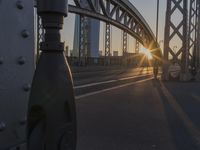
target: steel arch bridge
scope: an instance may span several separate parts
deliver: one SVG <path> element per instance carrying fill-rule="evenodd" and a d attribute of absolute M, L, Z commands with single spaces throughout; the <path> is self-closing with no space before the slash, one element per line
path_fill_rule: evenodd
<path fill-rule="evenodd" d="M 4 75 L 2 79 L 0 76 L 0 82 L 6 87 L 0 87 L 0 99 L 4 99 L 6 104 L 0 106 L 0 118 L 4 119 L 0 121 L 0 149 L 15 149 L 22 150 L 27 149 L 31 150 L 33 149 L 42 150 L 45 146 L 48 150 L 63 149 L 75 149 L 76 141 L 76 118 L 72 79 L 70 73 L 65 57 L 63 53 L 64 45 L 60 40 L 59 30 L 62 29 L 63 16 L 66 15 L 66 0 L 60 0 L 58 3 L 57 0 L 40 0 L 37 5 L 39 14 L 42 20 L 38 26 L 43 28 L 45 36 L 39 36 L 44 39 L 41 43 L 41 53 L 33 79 L 34 65 L 34 56 L 33 51 L 34 47 L 33 18 L 33 3 L 26 1 L 17 1 L 16 5 L 17 9 L 13 9 L 13 1 L 4 1 L 0 7 L 5 6 L 5 9 L 0 9 L 0 16 L 3 18 L 8 17 L 4 15 L 9 7 L 10 12 L 9 19 L 6 20 L 12 27 L 8 34 L 5 29 L 7 24 L 0 25 L 1 32 L 7 36 L 1 39 L 3 49 L 9 49 L 9 52 L 1 50 L 0 64 L 6 68 L 10 67 L 9 71 L 0 69 L 0 74 Z M 99 3 L 100 8 L 96 8 L 93 0 L 87 0 L 87 3 L 82 3 L 78 0 L 74 0 L 74 5 L 69 5 L 69 12 L 80 14 L 86 16 L 93 17 L 104 21 L 108 24 L 111 24 L 121 29 L 126 33 L 128 33 L 134 37 L 146 47 L 153 49 L 157 49 L 157 56 L 161 57 L 160 49 L 152 32 L 145 20 L 133 5 L 126 0 L 102 0 L 94 1 Z M 20 67 L 17 72 L 15 61 L 4 62 L 4 56 L 9 59 L 18 58 L 17 63 Z M 10 116 L 8 111 L 2 107 L 9 106 L 8 110 L 13 110 L 12 114 L 19 114 L 16 116 Z M 20 36 L 12 36 L 18 30 L 22 30 Z M 15 101 L 20 101 L 20 105 L 13 105 L 13 95 Z M 8 37 L 16 38 L 17 42 L 11 39 L 8 45 Z M 15 79 L 21 79 L 25 85 Z M 23 91 L 18 89 L 23 85 Z M 28 129 L 26 137 L 25 131 L 26 127 Z M 24 21 L 19 19 L 23 15 Z M 17 13 L 24 10 L 23 14 Z M 27 115 L 27 120 L 23 118 Z M 27 142 L 29 146 L 25 146 Z M 13 72 L 14 77 L 11 77 Z M 32 81 L 32 86 L 29 85 Z M 6 93 L 4 89 L 8 90 Z M 16 22 L 19 24 L 17 27 Z M 23 9 L 27 7 L 28 9 Z M 22 27 L 27 29 L 22 29 Z M 28 98 L 30 94 L 30 99 Z"/>
<path fill-rule="evenodd" d="M 159 48 L 159 46 L 151 29 L 148 24 L 144 18 L 140 13 L 133 5 L 133 4 L 126 0 L 96 0 L 98 1 L 90 0 L 71 0 L 73 4 L 69 4 L 68 7 L 68 12 L 78 14 L 82 17 L 86 16 L 89 17 L 95 18 L 102 21 L 106 22 L 106 24 L 115 26 L 120 29 L 129 34 L 133 37 L 145 47 L 151 49 Z M 39 28 L 38 35 L 38 41 L 42 41 L 43 39 L 43 34 L 44 34 L 41 22 L 39 17 L 38 24 L 39 22 L 38 27 Z M 96 3 L 98 3 L 98 7 L 97 5 Z M 160 56 L 158 57 L 161 57 L 161 53 Z M 83 21 L 84 23 L 84 18 Z M 84 24 L 83 27 L 84 29 Z"/>
<path fill-rule="evenodd" d="M 73 0 L 75 4 L 76 5 L 69 5 L 69 12 L 83 15 L 99 19 L 100 20 L 104 21 L 113 25 L 125 31 L 134 37 L 144 45 L 149 45 L 153 40 L 155 43 L 155 38 L 153 33 L 149 26 L 143 17 L 138 11 L 131 3 L 126 0 L 116 1 L 118 0 L 100 0 L 98 1 L 99 5 L 98 4 L 99 8 L 96 8 L 95 5 L 94 1 L 90 0 L 86 0 L 87 3 L 82 3 L 78 0 Z"/>

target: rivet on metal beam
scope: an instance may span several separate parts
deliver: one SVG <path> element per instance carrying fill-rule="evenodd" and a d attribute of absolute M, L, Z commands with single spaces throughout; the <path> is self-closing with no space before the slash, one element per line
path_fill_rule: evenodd
<path fill-rule="evenodd" d="M 6 126 L 7 125 L 3 122 L 0 122 L 0 132 L 5 130 Z"/>
<path fill-rule="evenodd" d="M 22 37 L 26 38 L 29 37 L 30 33 L 26 30 L 23 30 L 21 33 Z"/>
<path fill-rule="evenodd" d="M 24 8 L 24 6 L 22 2 L 23 1 L 17 1 L 16 5 L 19 10 L 20 8 L 20 10 Z"/>
<path fill-rule="evenodd" d="M 22 56 L 18 58 L 18 64 L 20 65 L 24 65 L 25 63 L 25 58 Z"/>
<path fill-rule="evenodd" d="M 31 87 L 31 85 L 29 84 L 27 84 L 23 86 L 23 90 L 26 92 L 30 91 Z"/>

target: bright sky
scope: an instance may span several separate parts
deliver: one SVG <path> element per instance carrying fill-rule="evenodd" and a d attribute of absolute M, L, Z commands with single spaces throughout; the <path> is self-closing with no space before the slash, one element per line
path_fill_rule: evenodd
<path fill-rule="evenodd" d="M 156 6 L 157 0 L 130 0 L 131 3 L 136 7 L 146 20 L 152 29 L 155 35 L 156 16 Z M 71 49 L 73 48 L 73 44 L 74 24 L 74 14 L 69 14 L 69 15 L 65 20 L 64 32 L 63 39 L 68 46 L 69 44 L 69 49 Z M 166 3 L 167 3 L 166 0 L 160 0 L 160 12 L 159 31 L 159 41 L 164 39 L 164 25 L 165 21 Z M 112 50 L 118 50 L 118 52 L 121 48 L 121 31 L 118 29 L 114 27 L 112 27 Z M 131 37 L 129 37 L 129 51 L 132 52 L 134 47 L 134 39 Z M 100 42 L 100 50 L 103 50 L 103 40 L 102 35 L 101 33 Z M 103 23 L 101 23 L 101 30 L 103 30 Z"/>

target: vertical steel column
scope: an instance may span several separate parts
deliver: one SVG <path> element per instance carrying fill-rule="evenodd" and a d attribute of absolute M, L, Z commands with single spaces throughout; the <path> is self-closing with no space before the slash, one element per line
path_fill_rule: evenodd
<path fill-rule="evenodd" d="M 123 41 L 122 42 L 123 50 L 122 48 L 123 52 L 123 56 L 127 54 L 127 51 L 128 47 L 127 49 L 128 43 L 128 36 L 127 32 L 123 31 L 121 32 L 123 32 L 122 39 Z"/>
<path fill-rule="evenodd" d="M 32 85 L 29 104 L 28 109 L 27 140 L 27 145 L 28 150 L 69 150 L 76 150 L 76 119 L 75 106 L 73 86 L 71 74 L 64 52 L 64 43 L 61 42 L 61 38 L 60 31 L 63 27 L 64 16 L 68 15 L 67 14 L 67 10 L 68 2 L 65 0 L 56 1 L 58 0 L 38 0 L 38 15 L 40 15 L 42 20 L 42 24 L 45 31 L 44 42 L 40 43 L 41 49 L 41 53 L 36 69 Z"/>
<path fill-rule="evenodd" d="M 189 18 L 189 27 L 188 40 L 188 44 L 189 56 L 190 60 L 193 59 L 193 52 L 191 52 L 195 49 L 193 48 L 196 48 L 196 27 L 197 19 L 196 21 L 197 17 L 197 13 L 196 0 L 190 0 Z"/>
<path fill-rule="evenodd" d="M 37 14 L 37 0 L 34 0 L 34 9 L 35 7 L 34 11 L 35 10 L 34 14 L 36 18 L 35 20 L 36 24 L 35 29 L 37 31 L 36 38 L 37 36 L 36 42 L 37 46 L 36 49 L 37 47 L 36 52 L 36 63 L 39 59 L 40 53 L 40 43 L 44 41 L 44 37 L 45 31 L 42 25 L 42 20 L 40 16 L 38 15 Z"/>
<path fill-rule="evenodd" d="M 135 53 L 139 53 L 140 45 L 139 41 L 137 40 L 136 39 L 135 48 Z"/>
<path fill-rule="evenodd" d="M 178 63 L 181 67 L 181 77 L 180 75 L 181 80 L 188 80 L 189 76 L 188 71 L 188 62 L 189 58 L 188 43 L 188 26 L 187 22 L 188 16 L 188 11 L 187 5 L 188 1 L 186 0 L 181 0 L 177 1 L 171 0 L 167 0 L 167 7 L 166 18 L 165 33 L 164 52 L 164 56 L 165 62 L 163 66 L 163 78 L 164 80 L 168 80 L 169 78 L 168 68 L 171 63 L 174 62 Z M 182 43 L 182 45 L 181 45 L 179 50 L 176 52 L 173 50 L 173 46 L 169 44 L 174 40 L 178 41 L 177 40 L 179 39 Z M 177 26 L 175 22 L 174 23 L 172 18 L 175 13 L 177 16 L 177 12 L 179 12 L 180 17 L 178 18 L 183 18 L 178 24 Z"/>
<path fill-rule="evenodd" d="M 37 17 L 37 47 L 36 58 L 37 62 L 39 60 L 40 52 L 40 43 L 44 41 L 44 36 L 45 32 L 43 27 L 42 24 L 42 20 L 40 16 L 38 14 Z"/>
<path fill-rule="evenodd" d="M 84 64 L 84 60 L 83 60 L 86 54 L 86 50 L 87 44 L 86 46 L 87 41 L 87 37 L 86 26 L 86 22 L 87 20 L 85 16 L 81 15 L 80 16 L 80 38 L 79 42 L 80 40 L 79 49 L 79 65 L 83 65 Z"/>
<path fill-rule="evenodd" d="M 181 52 L 182 50 L 181 66 L 181 80 L 184 81 L 189 80 L 189 56 L 188 41 L 188 25 L 187 27 L 188 23 L 188 2 L 189 1 L 185 0 L 183 2 L 183 13 L 182 11 L 183 17 L 183 24 L 182 43 L 183 41 L 182 47 L 183 45 Z"/>
<path fill-rule="evenodd" d="M 85 34 L 86 32 L 85 39 L 85 46 L 84 61 L 86 66 L 88 62 L 88 57 L 90 57 L 91 49 L 90 50 L 91 44 L 90 46 L 91 43 L 90 42 L 91 36 L 90 38 L 91 34 L 90 35 L 91 30 L 90 32 L 91 26 L 90 27 L 91 23 L 91 19 L 87 18 L 86 17 L 85 28 Z"/>
<path fill-rule="evenodd" d="M 88 58 L 90 54 L 90 31 L 91 19 L 83 15 L 80 15 L 80 37 L 78 38 L 80 38 L 79 42 L 80 40 L 79 47 L 79 65 L 86 65 L 87 63 Z M 88 2 L 85 1 L 87 0 L 80 0 L 80 2 L 83 8 L 88 9 L 91 7 L 89 5 Z"/>
<path fill-rule="evenodd" d="M 40 43 L 44 41 L 44 30 L 42 26 L 42 21 L 41 17 L 37 15 L 37 48 L 36 59 L 38 62 L 40 55 Z"/>
<path fill-rule="evenodd" d="M 128 40 L 127 42 L 128 38 L 127 32 L 123 31 L 122 32 L 122 46 L 123 60 L 123 64 L 126 65 L 127 65 L 128 55 L 127 57 L 127 52 Z"/>
<path fill-rule="evenodd" d="M 197 17 L 196 21 L 197 19 L 196 24 L 196 52 L 194 53 L 196 57 L 195 58 L 195 62 L 196 70 L 200 69 L 200 0 L 197 0 L 197 5 L 196 3 L 197 7 Z"/>
<path fill-rule="evenodd" d="M 110 48 L 111 46 L 111 27 L 109 23 L 106 23 L 105 28 L 105 64 L 108 65 L 110 64 L 110 60 L 111 52 Z"/>
<path fill-rule="evenodd" d="M 189 66 L 191 74 L 194 76 L 196 75 L 197 67 L 197 22 L 198 20 L 197 15 L 198 11 L 197 10 L 198 6 L 197 4 L 197 0 L 190 0 L 189 17 L 189 25 L 188 42 L 189 59 Z"/>
<path fill-rule="evenodd" d="M 81 65 L 85 65 L 87 60 L 88 54 L 89 56 L 90 41 L 89 42 L 90 36 L 90 28 L 89 23 L 90 25 L 88 17 L 86 17 L 82 15 L 80 15 L 80 38 L 79 42 L 80 40 L 79 47 L 79 64 Z"/>
<path fill-rule="evenodd" d="M 157 0 L 157 9 L 156 22 L 156 43 L 158 43 L 158 36 L 159 22 L 159 8 L 160 4 L 159 0 Z"/>
<path fill-rule="evenodd" d="M 168 75 L 168 65 L 167 63 L 166 65 L 167 61 L 169 61 L 169 53 L 170 49 L 173 54 L 173 52 L 170 47 L 169 44 L 170 40 L 169 35 L 170 37 L 170 27 L 171 21 L 172 11 L 171 13 L 172 2 L 171 0 L 167 0 L 167 7 L 166 14 L 165 27 L 164 42 L 164 58 L 166 62 L 164 63 L 163 70 L 163 77 L 164 79 L 168 79 L 169 78 Z"/>
<path fill-rule="evenodd" d="M 33 76 L 34 68 L 34 8 L 33 1 L 21 0 L 0 0 L 0 16 L 1 20 L 0 27 L 0 88 L 0 150 L 8 150 L 25 149 L 26 133 L 26 118 L 28 102 L 30 91 L 31 84 Z"/>

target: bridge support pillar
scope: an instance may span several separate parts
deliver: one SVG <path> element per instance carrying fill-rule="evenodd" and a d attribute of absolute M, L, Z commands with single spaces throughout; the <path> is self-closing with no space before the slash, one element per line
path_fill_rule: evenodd
<path fill-rule="evenodd" d="M 188 16 L 188 1 L 186 0 L 175 1 L 173 0 L 167 0 L 167 8 L 166 19 L 165 32 L 164 53 L 164 57 L 163 74 L 162 78 L 165 80 L 168 80 L 174 77 L 171 76 L 175 75 L 176 77 L 173 78 L 179 78 L 179 80 L 185 81 L 190 80 L 189 67 L 189 60 L 188 39 L 188 27 L 187 22 Z M 178 12 L 180 16 L 181 15 L 182 20 L 177 20 L 174 23 L 172 17 Z M 177 72 L 177 75 L 174 74 L 174 71 Z"/>

